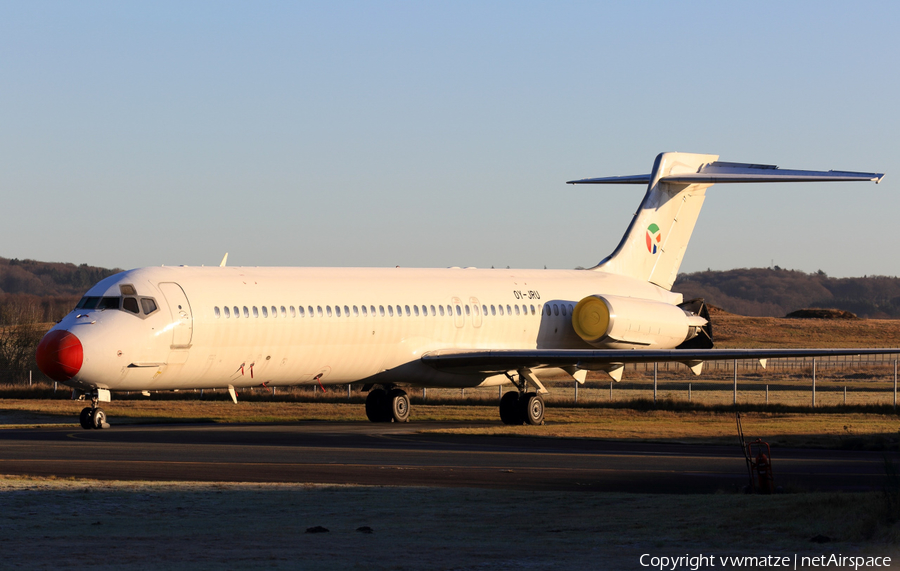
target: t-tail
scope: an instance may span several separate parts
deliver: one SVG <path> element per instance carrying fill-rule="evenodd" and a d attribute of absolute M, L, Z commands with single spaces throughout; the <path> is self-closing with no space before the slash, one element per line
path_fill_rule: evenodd
<path fill-rule="evenodd" d="M 569 184 L 647 184 L 647 191 L 625 234 L 613 253 L 591 269 L 613 273 L 648 281 L 669 291 L 675 280 L 706 195 L 706 190 L 715 183 L 808 182 L 843 181 L 880 181 L 884 174 L 838 171 L 812 171 L 788 170 L 769 165 L 718 162 L 718 155 L 666 152 L 657 156 L 650 174 L 586 179 L 569 181 Z"/>

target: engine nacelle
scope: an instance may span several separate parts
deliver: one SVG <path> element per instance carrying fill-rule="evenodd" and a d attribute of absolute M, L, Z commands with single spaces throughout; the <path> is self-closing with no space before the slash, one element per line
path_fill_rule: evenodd
<path fill-rule="evenodd" d="M 593 295 L 582 299 L 576 306 L 572 315 L 573 328 L 580 337 L 590 345 L 600 348 L 623 348 L 637 345 L 652 348 L 675 348 L 683 342 L 696 336 L 707 322 L 705 318 L 687 312 L 677 306 L 659 301 L 607 295 Z"/>

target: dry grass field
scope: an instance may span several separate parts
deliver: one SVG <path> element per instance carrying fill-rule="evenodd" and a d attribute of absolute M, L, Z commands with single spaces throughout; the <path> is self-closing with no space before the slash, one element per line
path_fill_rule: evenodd
<path fill-rule="evenodd" d="M 576 494 L 465 489 L 345 487 L 292 484 L 217 484 L 60 480 L 0 476 L 0 545 L 6 566 L 27 568 L 166 569 L 375 569 L 642 569 L 640 555 L 795 556 L 830 554 L 888 556 L 900 561 L 900 480 L 887 474 L 885 490 L 865 493 L 790 493 L 766 497 L 735 494 L 672 496 L 652 494 Z M 430 421 L 458 422 L 450 432 L 719 444 L 737 443 L 733 397 L 734 363 L 710 364 L 699 378 L 680 365 L 659 366 L 657 402 L 653 402 L 653 366 L 629 367 L 621 384 L 592 373 L 575 400 L 575 383 L 566 379 L 550 380 L 546 426 L 502 426 L 497 413 L 498 389 L 412 389 L 414 428 L 428 432 Z M 893 407 L 893 360 L 822 360 L 816 362 L 816 409 L 811 408 L 812 362 L 800 360 L 773 362 L 764 370 L 755 362 L 737 362 L 738 402 L 747 439 L 762 437 L 774 445 L 879 450 L 891 458 L 900 447 L 900 419 Z M 104 406 L 113 424 L 169 422 L 296 422 L 306 420 L 365 421 L 363 394 L 343 386 L 322 391 L 308 387 L 242 390 L 236 405 L 221 391 L 118 395 Z M 900 321 L 793 320 L 716 315 L 713 320 L 720 347 L 836 347 L 891 346 L 900 344 Z M 85 403 L 70 400 L 68 389 L 38 384 L 32 387 L 0 386 L 0 428 L 49 425 L 77 426 L 76 415 Z M 305 533 L 312 526 L 324 526 L 328 533 Z M 103 547 L 81 549 L 87 539 Z"/>

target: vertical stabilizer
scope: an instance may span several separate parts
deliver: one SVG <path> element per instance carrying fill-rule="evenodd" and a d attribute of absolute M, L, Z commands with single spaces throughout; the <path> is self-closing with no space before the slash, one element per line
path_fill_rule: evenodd
<path fill-rule="evenodd" d="M 650 175 L 620 176 L 575 180 L 568 184 L 646 184 L 648 189 L 623 238 L 613 253 L 591 269 L 619 274 L 650 282 L 670 291 L 675 280 L 705 197 L 706 188 L 717 183 L 820 182 L 880 182 L 884 175 L 879 173 L 844 171 L 813 171 L 781 169 L 773 165 L 743 163 L 719 162 L 716 155 L 671 152 L 658 155 Z"/>
<path fill-rule="evenodd" d="M 672 175 L 697 173 L 703 165 L 715 162 L 719 156 L 715 155 L 668 152 L 658 155 L 649 178 L 648 190 L 625 235 L 613 253 L 592 269 L 625 275 L 650 282 L 669 290 L 674 283 L 691 235 L 705 198 L 705 191 L 711 184 L 685 183 L 673 183 L 659 180 Z"/>

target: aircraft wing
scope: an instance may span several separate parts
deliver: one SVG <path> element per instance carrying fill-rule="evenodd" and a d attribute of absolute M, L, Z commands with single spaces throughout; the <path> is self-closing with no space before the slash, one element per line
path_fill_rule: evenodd
<path fill-rule="evenodd" d="M 461 350 L 451 349 L 431 351 L 421 355 L 422 362 L 438 370 L 455 373 L 501 374 L 509 371 L 558 367 L 573 367 L 589 370 L 600 370 L 611 365 L 631 363 L 676 362 L 697 364 L 708 361 L 743 359 L 763 360 L 779 358 L 803 358 L 863 355 L 900 354 L 900 348 L 820 348 L 816 349 L 711 349 L 627 350 L 569 350 L 559 349 L 509 350 Z"/>

